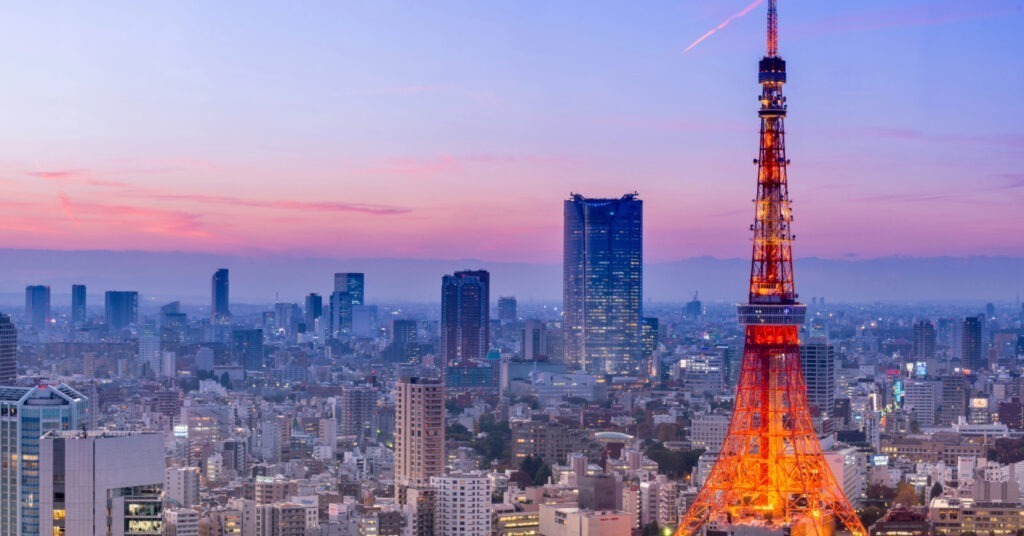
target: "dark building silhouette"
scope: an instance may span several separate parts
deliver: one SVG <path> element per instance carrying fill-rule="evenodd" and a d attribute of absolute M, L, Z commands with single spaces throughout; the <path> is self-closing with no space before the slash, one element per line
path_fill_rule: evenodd
<path fill-rule="evenodd" d="M 684 318 L 691 320 L 696 320 L 700 318 L 703 312 L 702 302 L 699 299 L 696 291 L 692 300 L 685 305 L 683 310 Z"/>
<path fill-rule="evenodd" d="M 657 350 L 658 343 L 659 321 L 657 317 L 642 317 L 642 324 L 641 332 L 642 352 L 643 357 L 648 358 Z"/>
<path fill-rule="evenodd" d="M 126 328 L 138 322 L 138 314 L 139 294 L 135 291 L 107 291 L 105 294 L 105 321 L 108 330 L 114 331 Z"/>
<path fill-rule="evenodd" d="M 50 304 L 50 287 L 41 285 L 26 286 L 26 317 L 30 325 L 37 331 L 41 331 L 45 329 L 51 317 Z"/>
<path fill-rule="evenodd" d="M 331 336 L 336 338 L 347 334 L 351 332 L 353 323 L 353 300 L 352 295 L 348 292 L 337 290 L 331 293 L 329 306 L 330 316 L 330 328 Z"/>
<path fill-rule="evenodd" d="M 229 296 L 229 269 L 220 268 L 212 275 L 211 294 L 211 319 L 216 322 L 225 322 L 231 319 Z"/>
<path fill-rule="evenodd" d="M 641 335 L 642 296 L 642 201 L 634 194 L 628 194 L 618 199 L 589 199 L 577 193 L 564 202 L 563 324 L 565 340 L 564 353 L 569 364 L 592 374 L 635 374 L 640 372 L 642 360 Z"/>
<path fill-rule="evenodd" d="M 417 340 L 417 321 L 409 319 L 396 319 L 392 320 L 390 347 L 389 348 L 391 359 L 398 361 L 408 361 L 412 356 L 410 352 L 412 346 Z"/>
<path fill-rule="evenodd" d="M 962 325 L 961 348 L 961 355 L 963 367 L 972 371 L 986 368 L 987 360 L 984 355 L 983 350 L 983 328 L 985 321 L 984 316 L 980 315 L 973 317 L 968 317 L 964 319 Z"/>
<path fill-rule="evenodd" d="M 259 329 L 237 329 L 232 331 L 231 346 L 232 360 L 243 368 L 246 378 L 262 376 L 264 365 L 263 331 Z"/>
<path fill-rule="evenodd" d="M 998 407 L 998 419 L 1000 423 L 1005 424 L 1010 430 L 1020 431 L 1024 430 L 1024 405 L 1019 397 L 1014 397 L 1009 401 L 1001 402 Z"/>
<path fill-rule="evenodd" d="M 515 297 L 499 297 L 498 302 L 498 320 L 502 323 L 514 322 L 518 320 L 517 301 Z"/>
<path fill-rule="evenodd" d="M 87 290 L 85 285 L 81 284 L 76 284 L 72 286 L 72 298 L 71 319 L 72 325 L 79 326 L 85 323 L 86 319 L 87 305 Z"/>
<path fill-rule="evenodd" d="M 305 320 L 307 331 L 313 331 L 316 324 L 316 320 L 321 319 L 323 315 L 323 297 L 316 293 L 311 293 L 305 297 Z"/>
<path fill-rule="evenodd" d="M 913 359 L 922 360 L 934 359 L 935 355 L 935 351 L 937 336 L 935 327 L 930 321 L 924 320 L 915 323 L 913 327 L 914 337 L 912 355 Z"/>
<path fill-rule="evenodd" d="M 939 425 L 948 426 L 956 422 L 961 417 L 966 417 L 968 389 L 969 389 L 968 376 L 959 370 L 955 371 L 942 379 L 939 416 Z"/>
<path fill-rule="evenodd" d="M 17 375 L 17 331 L 9 316 L 5 314 L 0 314 L 0 386 L 6 386 L 13 385 Z"/>
<path fill-rule="evenodd" d="M 441 361 L 444 366 L 459 365 L 483 361 L 489 349 L 489 331 L 490 317 L 489 294 L 489 273 L 484 270 L 456 272 L 452 275 L 445 275 L 442 280 L 441 349 Z"/>

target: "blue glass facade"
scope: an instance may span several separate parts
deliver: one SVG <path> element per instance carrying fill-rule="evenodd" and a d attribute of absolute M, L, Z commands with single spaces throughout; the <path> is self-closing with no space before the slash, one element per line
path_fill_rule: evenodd
<path fill-rule="evenodd" d="M 40 535 L 39 455 L 41 436 L 49 431 L 77 429 L 87 423 L 87 399 L 69 386 L 62 384 L 57 386 L 17 387 L 0 387 L 0 534 L 31 536 Z"/>
<path fill-rule="evenodd" d="M 642 307 L 642 203 L 633 193 L 617 199 L 589 199 L 575 193 L 564 205 L 563 326 L 565 337 L 565 354 L 568 364 L 591 374 L 638 374 L 642 368 L 641 327 Z"/>

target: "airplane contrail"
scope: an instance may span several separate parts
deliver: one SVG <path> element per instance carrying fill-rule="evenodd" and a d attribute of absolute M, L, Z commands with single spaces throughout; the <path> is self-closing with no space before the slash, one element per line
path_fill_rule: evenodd
<path fill-rule="evenodd" d="M 754 2 L 739 12 L 730 16 L 723 22 L 700 37 L 687 47 L 683 52 L 683 54 L 687 53 L 716 32 L 723 29 L 733 21 L 746 15 L 763 2 L 763 0 L 755 0 Z"/>

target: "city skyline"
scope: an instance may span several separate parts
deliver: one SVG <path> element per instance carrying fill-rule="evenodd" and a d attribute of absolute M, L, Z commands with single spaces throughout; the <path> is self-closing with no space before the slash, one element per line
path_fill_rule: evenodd
<path fill-rule="evenodd" d="M 648 201 L 645 257 L 654 263 L 705 255 L 735 259 L 746 255 L 745 227 L 734 222 L 748 213 L 749 160 L 757 145 L 746 119 L 755 108 L 750 71 L 762 24 L 757 17 L 741 16 L 684 54 L 687 46 L 749 5 L 750 1 L 665 6 L 589 7 L 584 18 L 574 3 L 545 8 L 450 5 L 434 10 L 416 6 L 354 6 L 339 14 L 330 5 L 299 12 L 258 4 L 240 15 L 225 7 L 198 4 L 73 8 L 52 18 L 32 6 L 17 6 L 3 23 L 12 53 L 0 63 L 13 82 L 0 89 L 9 103 L 0 173 L 7 214 L 1 247 L 339 255 L 360 251 L 367 257 L 466 258 L 555 262 L 561 249 L 559 200 L 573 190 L 598 196 L 636 190 Z M 1021 8 L 1015 1 L 914 3 L 893 7 L 877 0 L 852 5 L 793 2 L 781 30 L 792 62 L 802 65 L 792 112 L 794 175 L 804 186 L 794 206 L 802 230 L 796 256 L 871 258 L 883 256 L 1020 255 L 1024 242 L 1013 226 L 1022 195 L 1020 109 L 1002 105 L 1015 100 L 1024 61 L 1002 48 L 1022 26 Z M 62 34 L 30 48 L 13 46 L 44 24 Z M 480 231 L 455 243 L 448 239 L 468 219 Z M 939 65 L 958 64 L 959 81 L 948 84 Z M 422 46 L 405 47 L 387 41 L 395 32 Z M 110 86 L 124 72 L 136 73 L 128 84 Z M 232 31 L 212 33 L 230 15 Z M 47 73 L 64 73 L 56 85 Z"/>

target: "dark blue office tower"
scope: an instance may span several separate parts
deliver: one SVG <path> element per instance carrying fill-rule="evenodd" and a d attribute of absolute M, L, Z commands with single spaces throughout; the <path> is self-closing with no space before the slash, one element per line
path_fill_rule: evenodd
<path fill-rule="evenodd" d="M 633 193 L 617 199 L 590 199 L 574 193 L 564 204 L 563 326 L 565 337 L 565 356 L 569 364 L 592 374 L 638 374 L 642 367 L 641 327 L 642 307 L 642 201 Z"/>
<path fill-rule="evenodd" d="M 42 285 L 33 285 L 26 287 L 26 317 L 32 328 L 39 332 L 45 329 L 51 317 L 50 304 L 50 287 Z"/>
<path fill-rule="evenodd" d="M 216 271 L 212 277 L 211 302 L 211 320 L 216 323 L 228 323 L 231 318 L 229 299 L 229 270 L 222 268 Z"/>

